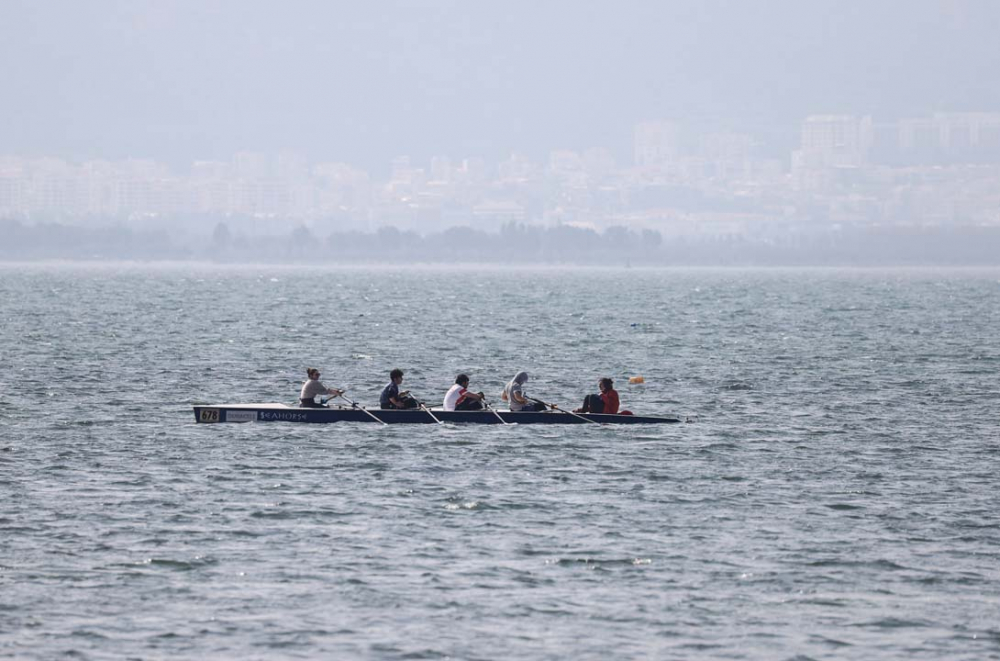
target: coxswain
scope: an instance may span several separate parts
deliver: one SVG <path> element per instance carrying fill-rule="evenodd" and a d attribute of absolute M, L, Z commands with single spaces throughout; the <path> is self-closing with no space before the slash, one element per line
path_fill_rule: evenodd
<path fill-rule="evenodd" d="M 591 413 L 618 414 L 620 403 L 618 393 L 614 388 L 612 378 L 600 378 L 598 383 L 600 394 L 591 394 L 586 396 L 581 408 L 575 409 L 574 413 Z"/>
<path fill-rule="evenodd" d="M 344 390 L 333 388 L 327 388 L 319 379 L 321 375 L 320 371 L 315 368 L 311 367 L 306 370 L 308 378 L 303 385 L 300 394 L 300 406 L 311 408 L 323 408 L 325 404 L 317 403 L 315 399 L 317 396 L 328 395 L 334 397 L 342 395 Z"/>

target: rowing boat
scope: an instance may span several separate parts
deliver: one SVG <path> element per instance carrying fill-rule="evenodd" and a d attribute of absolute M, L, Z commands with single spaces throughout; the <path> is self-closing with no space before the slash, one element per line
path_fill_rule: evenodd
<path fill-rule="evenodd" d="M 656 424 L 681 422 L 680 418 L 669 416 L 645 416 L 589 413 L 572 415 L 562 412 L 548 411 L 544 412 L 478 411 L 449 411 L 433 409 L 433 416 L 426 411 L 418 409 L 401 410 L 367 409 L 351 407 L 307 408 L 271 403 L 265 404 L 194 405 L 195 420 L 199 423 L 286 422 L 301 423 L 374 422 L 380 421 L 389 424 L 433 424 L 437 421 L 455 423 L 488 424 L 516 423 L 521 424 L 584 424 L 591 422 L 610 424 Z"/>
<path fill-rule="evenodd" d="M 584 424 L 590 422 L 609 424 L 657 424 L 682 422 L 680 418 L 669 416 L 645 416 L 591 413 L 571 415 L 564 412 L 519 412 L 487 410 L 483 411 L 449 411 L 433 409 L 433 416 L 426 411 L 417 409 L 403 410 L 365 409 L 356 407 L 304 408 L 273 403 L 257 404 L 239 404 L 197 405 L 193 407 L 196 423 L 287 422 L 297 423 L 382 422 L 389 424 L 434 424 L 437 420 L 453 423 L 486 424 L 516 423 L 521 424 Z"/>

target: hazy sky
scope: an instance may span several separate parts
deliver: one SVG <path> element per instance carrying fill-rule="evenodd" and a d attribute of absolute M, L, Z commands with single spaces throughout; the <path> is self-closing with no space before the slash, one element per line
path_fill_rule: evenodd
<path fill-rule="evenodd" d="M 195 158 L 228 158 L 236 149 L 299 150 L 310 156 L 381 168 L 394 154 L 496 157 L 514 149 L 538 156 L 553 148 L 583 148 L 602 145 L 627 153 L 633 122 L 654 117 L 729 128 L 794 130 L 803 115 L 820 112 L 872 113 L 879 120 L 946 110 L 1000 110 L 1000 0 L 811 0 L 594 2 L 530 1 L 313 2 L 242 0 L 0 1 L 0 153 L 55 154 L 76 158 L 146 156 L 182 163 Z"/>

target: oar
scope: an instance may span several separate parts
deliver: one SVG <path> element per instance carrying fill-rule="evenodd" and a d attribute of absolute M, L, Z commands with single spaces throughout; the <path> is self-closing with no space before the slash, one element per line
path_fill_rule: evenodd
<path fill-rule="evenodd" d="M 387 426 L 388 424 L 369 411 L 363 407 L 359 407 L 357 403 L 349 398 L 345 394 L 341 393 L 338 396 L 344 399 L 351 404 L 352 408 L 358 409 L 362 411 L 368 415 L 376 421 L 382 424 Z"/>
<path fill-rule="evenodd" d="M 492 408 L 487 400 L 484 397 L 482 401 L 485 408 L 492 413 L 499 419 L 502 424 L 507 425 L 513 424 L 504 420 L 496 410 Z"/>
<path fill-rule="evenodd" d="M 533 401 L 541 404 L 559 412 L 567 414 L 589 423 L 600 424 L 597 421 L 591 420 L 575 413 L 562 409 L 556 405 L 547 403 L 543 401 L 534 398 L 526 397 L 529 401 Z"/>
<path fill-rule="evenodd" d="M 410 397 L 414 399 L 417 403 L 419 407 L 430 415 L 430 416 L 435 422 L 439 424 L 443 424 L 443 422 L 434 415 L 428 407 L 427 407 L 420 401 L 415 398 L 410 393 Z"/>

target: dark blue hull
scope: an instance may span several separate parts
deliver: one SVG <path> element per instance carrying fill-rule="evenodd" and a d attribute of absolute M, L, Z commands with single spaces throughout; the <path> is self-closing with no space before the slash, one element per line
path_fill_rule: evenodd
<path fill-rule="evenodd" d="M 380 421 L 389 424 L 436 424 L 434 418 L 424 410 L 391 410 L 348 408 L 303 408 L 269 404 L 257 405 L 207 405 L 194 407 L 195 420 L 200 423 L 253 422 L 333 423 L 340 422 L 362 422 L 376 424 Z M 433 416 L 443 422 L 461 424 L 503 424 L 501 422 L 523 424 L 588 424 L 588 421 L 604 424 L 657 424 L 682 422 L 679 418 L 624 415 L 586 414 L 572 415 L 560 412 L 454 411 L 433 410 Z"/>

